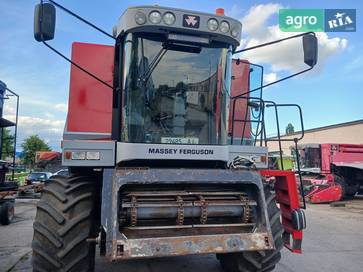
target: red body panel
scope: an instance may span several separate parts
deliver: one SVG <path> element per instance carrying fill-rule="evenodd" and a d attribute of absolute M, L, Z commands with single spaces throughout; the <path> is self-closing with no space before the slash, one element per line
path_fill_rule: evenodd
<path fill-rule="evenodd" d="M 342 188 L 339 184 L 333 183 L 326 186 L 316 186 L 306 197 L 310 202 L 314 204 L 321 203 L 328 203 L 338 201 L 342 198 Z"/>
<path fill-rule="evenodd" d="M 233 97 L 245 93 L 249 91 L 249 74 L 250 66 L 247 61 L 241 61 L 239 65 L 236 64 L 236 60 L 233 60 L 232 67 L 232 73 L 234 80 L 231 81 L 231 97 Z M 248 112 L 246 117 L 247 103 L 247 99 L 239 99 L 236 101 L 235 118 L 241 120 L 250 119 Z M 233 137 L 241 138 L 244 126 L 244 122 L 234 122 L 234 133 Z M 230 104 L 229 127 L 229 133 L 231 136 L 232 130 L 232 119 L 233 103 L 233 99 L 231 99 Z M 251 125 L 249 121 L 245 126 L 244 138 L 250 138 Z"/>
<path fill-rule="evenodd" d="M 327 174 L 330 173 L 330 145 L 328 144 L 323 144 L 320 146 L 321 152 L 321 171 L 323 174 Z"/>
<path fill-rule="evenodd" d="M 332 143 L 331 148 L 332 152 L 331 159 L 331 163 L 337 165 L 341 164 L 342 163 L 363 163 L 363 145 L 343 144 L 339 144 L 333 145 Z"/>
<path fill-rule="evenodd" d="M 71 68 L 69 101 L 66 132 L 108 133 L 111 133 L 112 111 L 112 89 L 103 84 L 85 73 L 76 67 L 72 65 Z M 114 47 L 110 46 L 94 44 L 82 43 L 76 43 L 72 44 L 72 60 L 81 66 L 112 86 L 113 82 L 114 52 Z"/>
<path fill-rule="evenodd" d="M 332 173 L 330 168 L 332 164 L 338 166 L 345 163 L 363 163 L 363 145 L 357 144 L 321 144 L 321 161 L 322 165 L 321 169 L 322 173 Z"/>
<path fill-rule="evenodd" d="M 296 210 L 300 209 L 299 195 L 298 195 L 296 178 L 295 173 L 291 171 L 273 170 L 261 170 L 260 172 L 262 176 L 267 177 L 275 177 L 275 184 L 274 184 L 276 195 L 276 199 L 280 206 L 282 222 L 285 232 L 285 240 L 284 238 L 285 247 L 295 253 L 302 253 L 301 247 L 303 235 L 303 231 L 294 229 L 292 221 L 292 213 Z"/>

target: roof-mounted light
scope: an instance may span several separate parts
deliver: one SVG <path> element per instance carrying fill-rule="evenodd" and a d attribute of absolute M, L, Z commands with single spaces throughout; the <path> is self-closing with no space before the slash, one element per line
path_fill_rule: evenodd
<path fill-rule="evenodd" d="M 155 24 L 159 24 L 161 22 L 162 18 L 162 17 L 159 11 L 153 11 L 149 13 L 149 19 L 151 23 Z"/>
<path fill-rule="evenodd" d="M 212 31 L 216 31 L 217 30 L 219 25 L 217 20 L 213 18 L 209 19 L 207 23 L 208 29 Z"/>
<path fill-rule="evenodd" d="M 233 29 L 232 27 L 231 34 L 234 38 L 237 38 L 238 34 L 239 36 L 239 31 L 238 27 L 234 27 Z"/>
<path fill-rule="evenodd" d="M 170 25 L 174 24 L 176 20 L 175 16 L 174 14 L 170 12 L 166 12 L 163 16 L 163 20 L 165 24 Z"/>
<path fill-rule="evenodd" d="M 225 33 L 229 32 L 230 28 L 229 23 L 227 21 L 223 21 L 220 23 L 220 27 L 219 28 L 221 32 Z"/>
<path fill-rule="evenodd" d="M 135 15 L 135 20 L 138 25 L 142 25 L 146 23 L 146 16 L 143 12 L 139 11 L 137 11 Z"/>
<path fill-rule="evenodd" d="M 216 15 L 220 16 L 224 16 L 225 14 L 224 13 L 224 9 L 222 8 L 217 8 L 216 11 Z"/>

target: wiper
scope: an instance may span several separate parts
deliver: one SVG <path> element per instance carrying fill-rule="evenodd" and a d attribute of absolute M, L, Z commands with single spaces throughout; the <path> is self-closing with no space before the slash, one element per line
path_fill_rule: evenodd
<path fill-rule="evenodd" d="M 154 70 L 165 54 L 168 50 L 163 46 L 159 52 L 157 54 L 149 65 L 144 73 L 139 79 L 141 81 L 143 85 L 145 85 Z"/>
<path fill-rule="evenodd" d="M 168 50 L 183 52 L 191 53 L 195 53 L 199 54 L 201 51 L 201 47 L 189 45 L 170 43 L 172 42 L 164 42 L 161 49 L 160 50 L 149 65 L 144 73 L 139 79 L 142 83 L 144 86 L 148 80 L 156 67 L 159 63 L 165 54 Z M 144 53 L 143 56 L 144 58 Z"/>

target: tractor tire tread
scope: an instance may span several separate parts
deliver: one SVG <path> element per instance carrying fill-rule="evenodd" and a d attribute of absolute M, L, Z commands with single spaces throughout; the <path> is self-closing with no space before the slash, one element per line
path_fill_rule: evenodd
<path fill-rule="evenodd" d="M 265 195 L 268 215 L 269 217 L 271 229 L 275 245 L 275 249 L 273 250 L 244 252 L 238 253 L 234 253 L 220 254 L 218 257 L 221 263 L 222 268 L 227 272 L 259 272 L 272 271 L 281 258 L 281 250 L 283 246 L 283 242 L 282 235 L 284 230 L 280 221 L 280 211 L 276 204 L 276 199 L 275 194 L 266 188 L 265 189 Z"/>
<path fill-rule="evenodd" d="M 93 271 L 94 267 L 94 262 L 95 244 L 86 242 L 86 239 L 92 236 L 97 223 L 94 219 L 95 216 L 96 182 L 88 182 L 94 178 L 83 176 L 74 176 L 70 177 L 54 176 L 45 186 L 45 190 L 42 194 L 37 207 L 37 212 L 34 224 L 34 233 L 32 245 L 33 251 L 33 271 L 52 271 L 57 272 L 80 271 Z M 88 183 L 88 186 L 77 186 Z"/>

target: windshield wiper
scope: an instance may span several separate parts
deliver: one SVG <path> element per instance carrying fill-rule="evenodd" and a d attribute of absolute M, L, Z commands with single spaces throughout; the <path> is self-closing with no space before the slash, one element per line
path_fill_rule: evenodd
<path fill-rule="evenodd" d="M 168 50 L 163 46 L 159 52 L 157 54 L 149 65 L 144 73 L 139 79 L 142 83 L 144 85 L 145 85 L 154 70 L 165 54 Z M 144 56 L 143 57 L 144 59 Z"/>
<path fill-rule="evenodd" d="M 169 42 L 164 42 L 161 49 L 160 50 L 149 65 L 144 73 L 139 79 L 143 84 L 144 86 L 148 80 L 156 67 L 159 63 L 165 54 L 168 50 L 175 51 L 191 53 L 195 53 L 199 54 L 200 53 L 202 48 L 198 46 L 196 46 L 181 44 Z M 142 49 L 142 54 L 144 59 L 144 54 Z"/>

